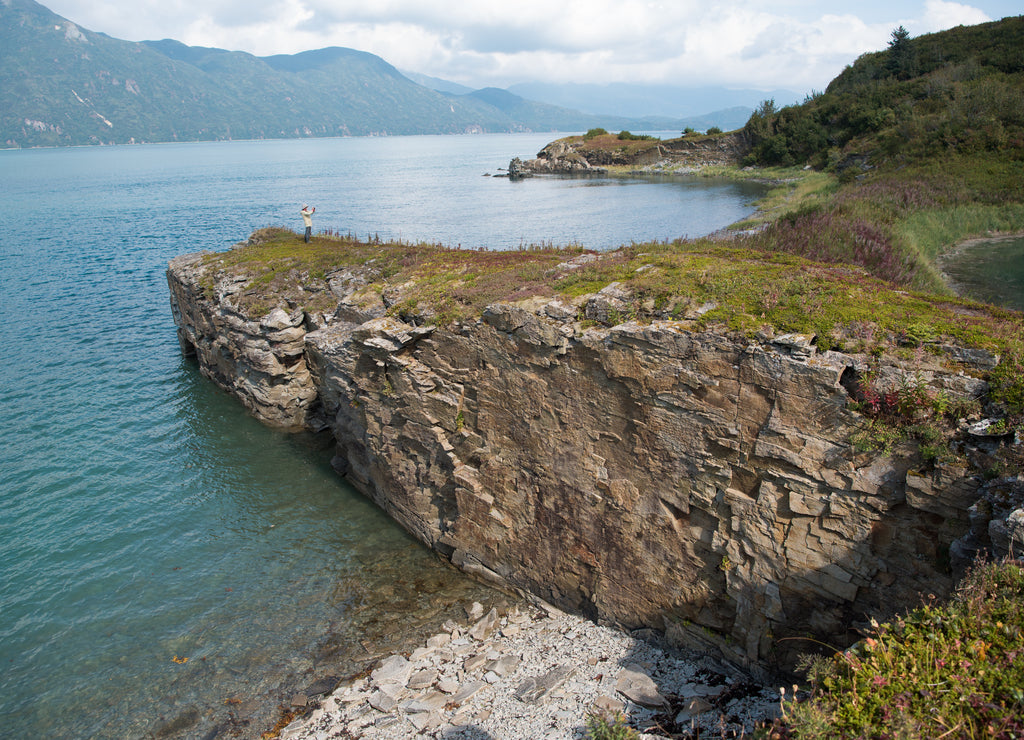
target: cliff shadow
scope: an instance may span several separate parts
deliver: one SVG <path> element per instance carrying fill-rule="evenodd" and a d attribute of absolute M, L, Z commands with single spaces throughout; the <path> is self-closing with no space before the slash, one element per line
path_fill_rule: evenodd
<path fill-rule="evenodd" d="M 595 666 L 586 666 L 588 679 L 601 679 L 601 673 L 612 673 L 614 678 L 600 693 L 586 714 L 613 724 L 618 719 L 639 732 L 676 738 L 723 737 L 742 737 L 751 735 L 757 726 L 767 723 L 779 715 L 779 692 L 777 683 L 756 678 L 711 650 L 701 650 L 673 645 L 663 634 L 647 627 L 626 633 L 632 642 L 624 656 L 603 662 L 599 655 Z M 584 723 L 575 729 L 575 736 L 584 737 L 589 729 Z"/>

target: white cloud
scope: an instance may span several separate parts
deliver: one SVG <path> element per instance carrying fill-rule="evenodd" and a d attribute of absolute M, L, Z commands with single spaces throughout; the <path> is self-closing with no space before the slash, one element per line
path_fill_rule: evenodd
<path fill-rule="evenodd" d="M 945 0 L 870 0 L 829 13 L 828 4 L 809 0 L 745 0 L 717 5 L 701 0 L 524 0 L 474 0 L 260 0 L 139 0 L 127 6 L 117 0 L 52 0 L 54 11 L 85 27 L 130 40 L 173 38 L 191 45 L 213 46 L 266 55 L 342 45 L 377 54 L 396 66 L 474 86 L 502 86 L 535 79 L 560 82 L 662 82 L 699 85 L 712 84 L 763 88 L 820 89 L 861 53 L 884 48 L 892 29 L 902 24 L 916 34 L 990 19 L 978 7 Z"/>
<path fill-rule="evenodd" d="M 925 4 L 925 14 L 920 24 L 920 32 L 933 32 L 948 29 L 960 25 L 973 25 L 993 20 L 983 11 L 974 7 L 944 0 L 928 0 Z"/>

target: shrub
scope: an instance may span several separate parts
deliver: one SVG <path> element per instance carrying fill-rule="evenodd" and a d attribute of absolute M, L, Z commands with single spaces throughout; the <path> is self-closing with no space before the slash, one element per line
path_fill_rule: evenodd
<path fill-rule="evenodd" d="M 706 130 L 706 134 L 711 135 L 722 134 L 722 129 L 716 126 L 712 126 Z"/>
<path fill-rule="evenodd" d="M 978 564 L 969 572 L 951 600 L 944 605 L 932 599 L 908 614 L 883 625 L 873 621 L 869 636 L 848 650 L 828 656 L 809 656 L 801 662 L 811 684 L 811 698 L 806 702 L 784 704 L 784 716 L 774 729 L 777 736 L 810 740 L 820 738 L 942 737 L 951 740 L 974 738 L 1021 738 L 1024 734 L 1024 611 L 1019 608 L 1024 595 L 1024 570 L 1016 560 L 995 564 Z"/>
<path fill-rule="evenodd" d="M 992 372 L 990 377 L 991 393 L 992 399 L 998 403 L 1002 403 L 1010 414 L 1024 414 L 1024 350 L 1018 345 L 1008 350 L 1007 354 Z"/>
<path fill-rule="evenodd" d="M 609 133 L 603 128 L 598 127 L 589 129 L 583 137 L 585 141 L 588 141 L 599 136 L 603 136 Z"/>
<path fill-rule="evenodd" d="M 851 436 L 851 441 L 858 452 L 881 451 L 885 454 L 891 454 L 897 445 L 908 439 L 916 440 L 923 463 L 928 466 L 954 459 L 948 443 L 949 422 L 955 421 L 964 410 L 961 404 L 954 404 L 944 392 L 932 392 L 921 376 L 905 377 L 899 385 L 888 389 L 878 389 L 872 370 L 859 377 L 851 392 L 853 398 L 852 407 L 869 417 L 867 423 Z"/>
<path fill-rule="evenodd" d="M 610 718 L 604 715 L 596 714 L 590 714 L 586 720 L 587 736 L 588 740 L 639 740 L 639 734 L 632 728 L 628 726 L 622 714 L 616 714 Z"/>
<path fill-rule="evenodd" d="M 903 27 L 894 30 L 887 50 L 862 56 L 830 84 L 825 92 L 809 96 L 802 105 L 777 109 L 772 101 L 766 101 L 751 115 L 743 130 L 749 149 L 746 164 L 759 165 L 830 164 L 829 150 L 837 149 L 852 153 L 872 152 L 872 157 L 900 161 L 918 161 L 948 154 L 998 152 L 1019 159 L 1024 135 L 1024 95 L 1021 90 L 1020 44 L 1024 33 L 1024 19 L 1018 17 L 911 39 Z"/>
<path fill-rule="evenodd" d="M 655 140 L 656 137 L 648 135 L 633 134 L 626 130 L 622 130 L 617 136 L 618 139 L 624 141 L 638 141 Z"/>

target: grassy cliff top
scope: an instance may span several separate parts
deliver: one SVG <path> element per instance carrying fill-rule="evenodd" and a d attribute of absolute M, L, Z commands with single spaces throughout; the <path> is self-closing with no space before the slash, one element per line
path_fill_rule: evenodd
<path fill-rule="evenodd" d="M 1024 376 L 1024 325 L 1021 314 L 955 297 L 938 268 L 936 259 L 963 239 L 1024 231 L 1024 55 L 1020 52 L 1024 18 L 915 38 L 895 38 L 889 50 L 863 56 L 822 93 L 781 111 L 766 103 L 741 131 L 720 135 L 747 146 L 746 166 L 712 170 L 715 175 L 765 179 L 777 184 L 754 221 L 738 224 L 729 237 L 630 245 L 602 255 L 579 248 L 508 251 L 454 250 L 431 244 L 374 243 L 320 236 L 307 246 L 291 231 L 269 228 L 254 235 L 245 246 L 207 258 L 211 290 L 219 272 L 245 275 L 241 301 L 258 313 L 278 305 L 330 313 L 338 301 L 328 284 L 344 281 L 349 300 L 379 307 L 413 322 L 447 323 L 475 318 L 489 303 L 550 297 L 581 305 L 584 297 L 618 283 L 615 320 L 675 319 L 698 329 L 714 327 L 751 335 L 761 331 L 815 335 L 818 347 L 873 352 L 953 343 L 1001 354 L 1006 377 Z M 594 151 L 621 147 L 638 156 L 659 142 L 601 135 L 581 138 Z M 715 136 L 700 136 L 701 143 L 714 146 Z"/>
<path fill-rule="evenodd" d="M 448 323 L 475 319 L 490 303 L 556 298 L 578 307 L 586 297 L 616 283 L 619 308 L 613 321 L 680 320 L 695 329 L 715 328 L 752 335 L 762 330 L 815 335 L 818 348 L 879 352 L 899 346 L 948 343 L 1012 354 L 1019 349 L 1024 323 L 1020 313 L 960 298 L 912 291 L 874 277 L 862 267 L 812 261 L 794 254 L 755 248 L 744 239 L 717 241 L 710 239 L 632 245 L 602 254 L 578 248 L 538 248 L 510 251 L 458 250 L 429 244 L 369 243 L 349 238 L 318 236 L 306 245 L 298 234 L 284 229 L 263 229 L 231 252 L 207 254 L 207 288 L 223 275 L 245 276 L 240 301 L 258 316 L 276 306 L 332 313 L 338 300 L 328 287 L 336 279 L 357 287 L 348 298 L 367 307 L 389 306 L 389 313 L 415 323 Z"/>

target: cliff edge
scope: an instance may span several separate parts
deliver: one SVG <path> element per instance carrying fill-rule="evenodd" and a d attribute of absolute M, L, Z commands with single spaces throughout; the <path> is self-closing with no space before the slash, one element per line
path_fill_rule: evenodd
<path fill-rule="evenodd" d="M 986 479 L 978 470 L 1008 438 L 959 434 L 960 455 L 926 463 L 909 442 L 890 450 L 864 452 L 851 440 L 866 422 L 853 400 L 869 375 L 881 387 L 912 387 L 976 409 L 989 390 L 984 376 L 999 360 L 989 353 L 944 344 L 904 357 L 821 349 L 809 335 L 776 333 L 768 327 L 751 336 L 700 323 L 711 307 L 684 300 L 633 310 L 637 297 L 629 283 L 610 282 L 579 295 L 537 294 L 488 303 L 481 311 L 453 319 L 424 314 L 409 295 L 415 282 L 387 267 L 384 247 L 369 247 L 377 257 L 338 263 L 324 273 L 294 271 L 292 287 L 256 290 L 253 275 L 224 255 L 191 255 L 173 260 L 168 270 L 172 309 L 183 350 L 197 357 L 202 371 L 268 423 L 289 427 L 329 428 L 337 443 L 334 467 L 416 537 L 469 573 L 599 621 L 629 628 L 654 627 L 680 643 L 703 645 L 755 670 L 790 667 L 812 639 L 843 647 L 856 639 L 858 625 L 952 589 L 954 569 L 980 550 L 1004 549 L 1024 535 L 1006 527 L 1024 497 L 1018 476 Z M 550 256 L 545 285 L 616 256 L 577 253 Z M 268 234 L 257 234 L 234 255 L 260 249 Z M 296 251 L 301 239 L 272 236 Z M 416 248 L 401 247 L 409 262 Z"/>

